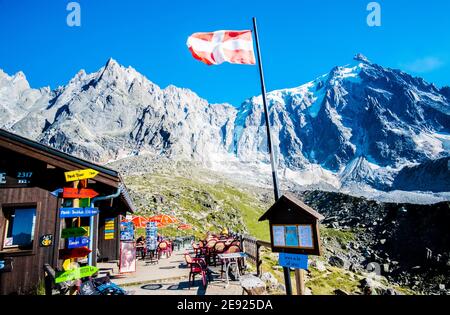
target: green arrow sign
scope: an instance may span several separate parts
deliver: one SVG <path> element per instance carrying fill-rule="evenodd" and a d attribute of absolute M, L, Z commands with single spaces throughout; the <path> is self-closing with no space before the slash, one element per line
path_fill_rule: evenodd
<path fill-rule="evenodd" d="M 59 283 L 78 279 L 91 276 L 92 275 L 98 271 L 98 268 L 93 266 L 87 266 L 79 268 L 62 272 L 58 272 L 55 281 L 55 283 Z"/>
<path fill-rule="evenodd" d="M 85 228 L 81 227 L 76 227 L 78 228 L 67 228 L 62 230 L 61 237 L 64 238 L 76 237 L 85 236 L 87 235 L 87 231 Z"/>

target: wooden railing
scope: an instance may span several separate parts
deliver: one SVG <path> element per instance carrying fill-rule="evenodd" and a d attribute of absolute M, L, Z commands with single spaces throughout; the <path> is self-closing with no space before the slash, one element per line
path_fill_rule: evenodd
<path fill-rule="evenodd" d="M 263 247 L 271 248 L 271 243 L 267 242 L 245 235 L 246 236 L 238 236 L 240 237 L 243 250 L 248 256 L 248 258 L 252 264 L 256 265 L 257 276 L 261 276 L 261 270 L 262 262 L 260 254 L 260 250 L 262 246 Z"/>

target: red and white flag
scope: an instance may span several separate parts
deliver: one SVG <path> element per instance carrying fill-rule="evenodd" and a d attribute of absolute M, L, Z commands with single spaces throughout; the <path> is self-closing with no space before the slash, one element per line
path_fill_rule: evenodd
<path fill-rule="evenodd" d="M 225 31 L 220 31 L 205 33 L 195 33 L 188 38 L 187 45 L 194 58 L 199 60 L 208 65 L 218 65 L 227 62 L 237 64 L 247 64 L 252 65 L 256 64 L 253 47 L 252 32 L 251 30 L 239 31 Z"/>

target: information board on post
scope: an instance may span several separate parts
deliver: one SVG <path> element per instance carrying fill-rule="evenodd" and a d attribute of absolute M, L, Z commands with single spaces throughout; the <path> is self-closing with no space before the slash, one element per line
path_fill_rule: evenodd
<path fill-rule="evenodd" d="M 313 230 L 312 225 L 308 224 L 294 224 L 290 225 L 273 225 L 272 228 L 273 241 L 273 245 L 277 247 L 287 248 L 291 248 L 308 249 L 314 248 L 313 239 Z"/>

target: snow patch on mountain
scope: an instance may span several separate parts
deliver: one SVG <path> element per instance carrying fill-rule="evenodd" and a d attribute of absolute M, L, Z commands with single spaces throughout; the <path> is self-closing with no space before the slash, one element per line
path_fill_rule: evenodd
<path fill-rule="evenodd" d="M 110 58 L 105 65 L 96 72 L 88 74 L 82 69 L 65 85 L 53 90 L 48 88 L 32 89 L 21 72 L 11 76 L 0 70 L 0 126 L 72 154 L 100 163 L 141 155 L 200 162 L 205 166 L 262 185 L 271 185 L 270 169 L 264 111 L 261 96 L 256 96 L 244 101 L 238 109 L 228 104 L 211 104 L 190 90 L 172 86 L 162 89 L 130 66 L 126 68 Z M 349 193 L 396 200 L 403 197 L 422 201 L 420 192 L 401 193 L 394 192 L 399 174 L 407 178 L 416 176 L 412 172 L 426 173 L 439 166 L 430 162 L 450 156 L 450 88 L 437 89 L 434 85 L 400 71 L 382 67 L 373 63 L 361 54 L 345 66 L 333 68 L 330 72 L 297 87 L 269 92 L 267 96 L 274 149 L 282 182 L 286 185 L 345 191 Z M 425 192 L 434 200 L 442 198 L 442 186 L 437 185 L 432 192 Z M 401 172 L 405 168 L 413 168 L 406 174 Z"/>

